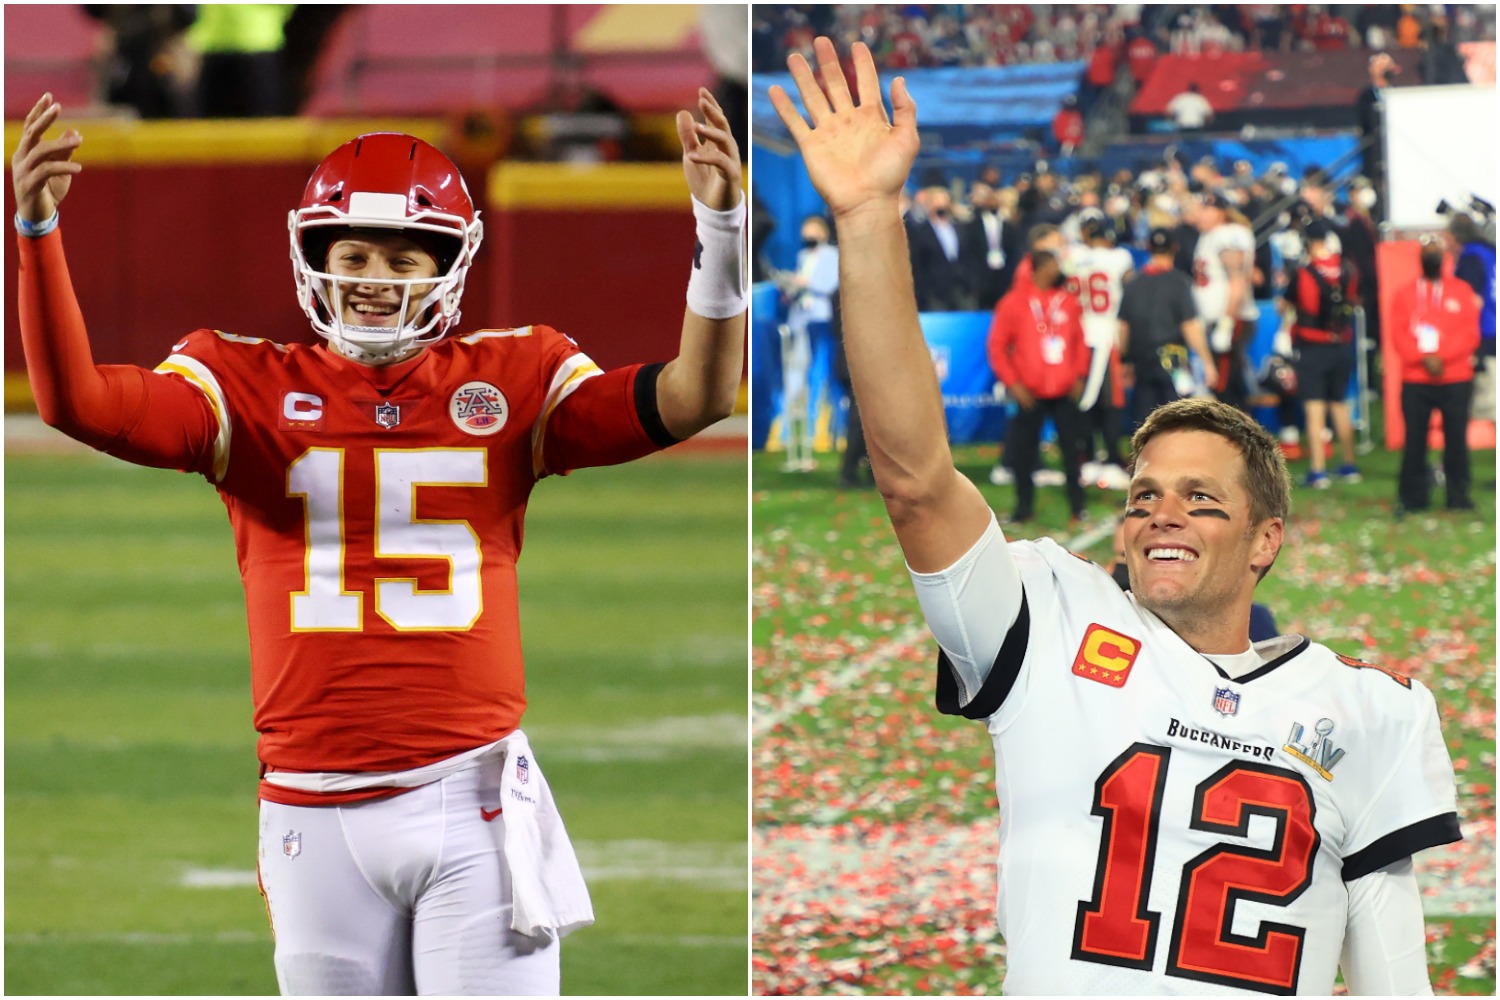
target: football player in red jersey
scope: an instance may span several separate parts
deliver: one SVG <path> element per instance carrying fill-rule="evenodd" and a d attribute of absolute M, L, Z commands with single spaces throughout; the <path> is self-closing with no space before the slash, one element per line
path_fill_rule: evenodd
<path fill-rule="evenodd" d="M 1123 540 L 1131 592 L 1127 594 L 1099 567 L 1047 539 L 1007 542 L 982 494 L 951 462 L 938 385 L 919 323 L 898 199 L 919 147 L 915 105 L 901 77 L 892 82 L 888 118 L 873 57 L 861 42 L 853 46 L 854 94 L 830 40 L 815 40 L 818 76 L 799 53 L 787 60 L 807 117 L 780 86 L 769 92 L 836 224 L 848 364 L 868 440 L 871 465 L 926 619 L 939 645 L 937 708 L 985 722 L 995 751 L 999 828 L 997 920 L 1007 945 L 1004 993 L 1021 995 L 1330 994 L 1339 971 L 1354 994 L 1430 994 L 1421 896 L 1411 858 L 1415 852 L 1461 839 L 1452 769 L 1432 694 L 1415 680 L 1342 656 L 1298 634 L 1249 641 L 1251 597 L 1280 552 L 1291 487 L 1277 441 L 1244 413 L 1216 400 L 1184 399 L 1157 408 L 1137 432 Z"/>
<path fill-rule="evenodd" d="M 356 137 L 322 161 L 289 221 L 297 298 L 325 344 L 292 346 L 206 329 L 188 334 L 155 370 L 94 363 L 63 253 L 58 208 L 77 172 L 78 131 L 43 139 L 62 111 L 47 94 L 29 112 L 12 164 L 18 213 L 21 323 L 29 376 L 42 418 L 74 438 L 135 463 L 200 473 L 216 486 L 229 512 L 247 598 L 253 694 L 261 771 L 260 876 L 276 935 L 275 967 L 283 994 L 557 994 L 560 937 L 594 919 L 588 894 L 544 777 L 519 725 L 525 704 L 515 578 L 526 501 L 541 476 L 638 458 L 691 436 L 730 412 L 741 376 L 747 292 L 743 276 L 744 213 L 739 155 L 723 112 L 705 89 L 697 100 L 703 123 L 684 110 L 677 121 L 697 229 L 678 357 L 666 363 L 601 371 L 571 338 L 544 326 L 454 334 L 466 275 L 482 240 L 482 223 L 457 168 L 423 140 L 387 132 Z"/>

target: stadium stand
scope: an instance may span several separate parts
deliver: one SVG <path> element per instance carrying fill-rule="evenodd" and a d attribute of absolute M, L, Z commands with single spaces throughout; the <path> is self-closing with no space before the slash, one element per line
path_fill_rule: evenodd
<path fill-rule="evenodd" d="M 697 43 L 697 10 L 689 6 L 574 5 L 517 5 L 507 9 L 507 30 L 494 31 L 492 9 L 482 6 L 452 6 L 439 18 L 414 5 L 368 5 L 350 11 L 333 30 L 315 69 L 312 93 L 304 111 L 312 115 L 413 114 L 454 107 L 479 107 L 517 111 L 541 108 L 571 110 L 585 93 L 597 93 L 610 107 L 627 112 L 657 112 L 676 109 L 682 95 L 711 80 L 707 65 Z"/>
<path fill-rule="evenodd" d="M 7 119 L 23 118 L 40 93 L 50 90 L 65 107 L 88 108 L 96 104 L 96 60 L 103 28 L 87 17 L 76 4 L 40 5 L 10 5 L 5 10 L 4 52 L 4 110 Z"/>

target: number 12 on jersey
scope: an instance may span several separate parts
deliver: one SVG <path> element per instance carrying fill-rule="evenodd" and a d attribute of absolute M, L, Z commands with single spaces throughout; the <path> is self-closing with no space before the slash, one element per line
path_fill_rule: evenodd
<path fill-rule="evenodd" d="M 1263 922 L 1254 938 L 1232 933 L 1235 904 L 1242 900 L 1287 907 L 1312 883 L 1312 868 L 1321 839 L 1313 824 L 1315 806 L 1307 783 L 1295 772 L 1252 761 L 1231 761 L 1196 786 L 1190 829 L 1245 838 L 1253 815 L 1270 817 L 1277 825 L 1271 848 L 1263 850 L 1222 842 L 1197 855 L 1183 866 L 1165 975 L 1282 995 L 1295 994 L 1306 928 Z M 1113 761 L 1096 780 L 1092 813 L 1104 820 L 1093 898 L 1079 902 L 1071 958 L 1081 961 L 1149 971 L 1154 967 L 1161 913 L 1147 909 L 1163 817 L 1161 813 L 1171 750 L 1137 742 Z"/>
<path fill-rule="evenodd" d="M 479 537 L 467 521 L 435 521 L 416 518 L 417 486 L 486 486 L 486 452 L 482 449 L 375 449 L 374 557 L 443 560 L 449 564 L 449 587 L 445 590 L 420 590 L 412 577 L 375 578 L 375 612 L 398 631 L 469 629 L 482 611 Z M 360 631 L 363 627 L 363 591 L 346 589 L 346 522 L 344 450 L 313 447 L 290 464 L 287 473 L 287 496 L 302 498 L 305 510 L 305 589 L 291 595 L 291 626 L 294 631 Z"/>

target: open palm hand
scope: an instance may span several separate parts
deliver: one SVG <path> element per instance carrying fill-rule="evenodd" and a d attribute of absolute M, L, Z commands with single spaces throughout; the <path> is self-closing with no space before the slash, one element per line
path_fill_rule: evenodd
<path fill-rule="evenodd" d="M 892 118 L 887 118 L 873 58 L 864 43 L 855 43 L 852 49 L 858 92 L 858 103 L 852 96 L 831 40 L 819 37 L 814 44 L 821 86 L 803 56 L 794 53 L 787 61 L 811 124 L 798 112 L 787 93 L 778 86 L 770 89 L 772 103 L 799 147 L 814 186 L 837 219 L 868 206 L 896 201 L 920 146 L 917 133 L 915 104 L 906 89 L 904 78 L 897 77 L 891 88 Z"/>

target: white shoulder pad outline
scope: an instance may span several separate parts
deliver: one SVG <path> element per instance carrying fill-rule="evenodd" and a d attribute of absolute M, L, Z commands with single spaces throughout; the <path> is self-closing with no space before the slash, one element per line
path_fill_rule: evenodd
<path fill-rule="evenodd" d="M 586 379 L 604 374 L 597 364 L 585 354 L 579 352 L 568 357 L 559 364 L 550 383 L 540 411 L 532 430 L 533 475 L 539 479 L 547 474 L 543 457 L 543 446 L 546 424 L 555 408 L 576 390 Z"/>
<path fill-rule="evenodd" d="M 197 359 L 183 354 L 174 353 L 154 369 L 157 373 L 179 375 L 205 394 L 216 417 L 218 432 L 214 442 L 213 479 L 217 483 L 222 481 L 227 472 L 231 435 L 231 422 L 228 408 L 222 389 L 210 369 Z"/>
<path fill-rule="evenodd" d="M 531 336 L 534 328 L 529 325 L 525 327 L 506 329 L 491 329 L 481 330 L 458 338 L 461 343 L 468 344 L 474 344 L 486 339 L 507 338 L 522 338 Z"/>

